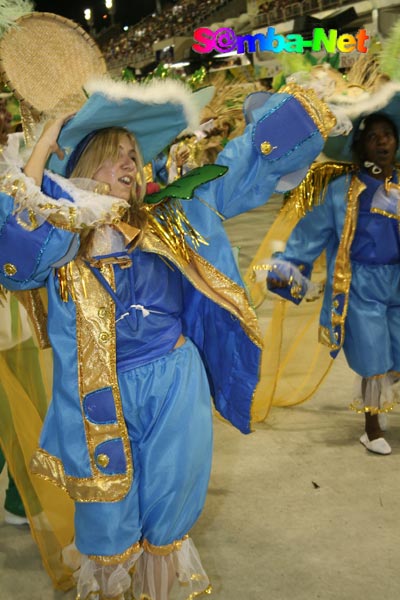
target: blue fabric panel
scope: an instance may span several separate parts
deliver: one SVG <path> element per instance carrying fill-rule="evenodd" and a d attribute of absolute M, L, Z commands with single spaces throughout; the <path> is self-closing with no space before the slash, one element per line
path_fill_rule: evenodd
<path fill-rule="evenodd" d="M 270 143 L 273 148 L 270 154 L 263 155 L 265 160 L 272 161 L 279 160 L 296 150 L 298 146 L 311 136 L 317 131 L 316 125 L 300 103 L 294 97 L 283 94 L 279 94 L 277 98 L 279 102 L 266 113 L 256 125 L 253 135 L 253 143 L 257 152 L 261 152 L 260 147 L 262 143 L 266 141 Z M 288 123 L 290 127 L 290 135 L 282 134 L 288 129 Z M 268 102 L 272 103 L 272 99 Z"/>
<path fill-rule="evenodd" d="M 41 188 L 44 193 L 54 199 L 64 198 L 69 200 L 73 202 L 73 198 L 57 183 L 53 180 L 47 175 L 45 174 L 43 177 Z"/>
<path fill-rule="evenodd" d="M 346 297 L 347 296 L 343 293 L 339 293 L 341 294 L 336 294 L 332 299 L 332 312 L 336 315 L 341 316 L 343 313 Z"/>
<path fill-rule="evenodd" d="M 198 347 L 208 375 L 211 392 L 217 410 L 236 427 L 245 434 L 250 432 L 250 418 L 251 406 L 254 389 L 258 381 L 258 373 L 261 350 L 251 342 L 244 332 L 238 320 L 227 311 L 198 294 L 194 293 L 190 283 L 184 282 L 186 303 L 183 324 L 183 332 L 190 337 Z"/>
<path fill-rule="evenodd" d="M 51 274 L 47 281 L 48 301 L 48 332 L 52 346 L 53 360 L 53 395 L 52 402 L 54 410 L 54 418 L 46 419 L 41 435 L 40 445 L 51 454 L 52 442 L 52 437 L 57 434 L 60 453 L 66 474 L 73 477 L 91 477 L 93 474 L 88 450 L 85 427 L 80 400 L 79 381 L 77 375 L 78 369 L 76 319 L 76 309 L 73 301 L 63 302 L 60 297 L 58 286 L 58 280 L 56 274 Z"/>
<path fill-rule="evenodd" d="M 103 388 L 90 393 L 85 396 L 83 402 L 83 408 L 86 418 L 93 423 L 102 424 L 116 423 L 117 419 L 114 399 L 111 386 L 106 388 Z"/>
<path fill-rule="evenodd" d="M 359 212 L 356 230 L 351 250 L 351 259 L 362 264 L 374 264 L 378 265 L 391 264 L 395 264 L 400 262 L 400 243 L 398 223 L 397 219 L 389 218 L 383 215 L 371 213 L 371 206 L 374 194 L 382 182 L 371 176 L 363 170 L 359 174 L 359 179 L 368 186 L 361 194 L 359 200 Z M 395 172 L 393 180 L 397 179 Z"/>
<path fill-rule="evenodd" d="M 124 474 L 127 467 L 123 444 L 121 438 L 116 438 L 104 442 L 98 445 L 95 450 L 94 457 L 99 470 L 106 474 Z M 100 454 L 104 454 L 109 458 L 109 462 L 107 466 L 101 466 L 97 463 L 97 459 Z"/>
<path fill-rule="evenodd" d="M 0 244 L 1 268 L 3 276 L 17 282 L 23 282 L 33 277 L 50 237 L 53 228 L 49 223 L 45 222 L 33 232 L 25 229 L 19 225 L 14 215 L 10 214 L 0 230 Z M 17 268 L 15 275 L 8 275 L 4 271 L 4 265 L 9 262 Z"/>

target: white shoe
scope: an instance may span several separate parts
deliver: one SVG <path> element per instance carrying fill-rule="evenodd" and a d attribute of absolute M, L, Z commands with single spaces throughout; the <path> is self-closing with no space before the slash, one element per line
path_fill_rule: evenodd
<path fill-rule="evenodd" d="M 390 446 L 383 437 L 378 438 L 371 441 L 369 440 L 368 436 L 365 432 L 360 438 L 360 442 L 365 446 L 365 448 L 371 452 L 383 455 L 387 455 L 391 453 L 391 448 Z"/>
<path fill-rule="evenodd" d="M 29 524 L 29 522 L 27 518 L 16 515 L 6 510 L 4 510 L 4 522 L 11 525 L 17 525 L 17 526 Z"/>

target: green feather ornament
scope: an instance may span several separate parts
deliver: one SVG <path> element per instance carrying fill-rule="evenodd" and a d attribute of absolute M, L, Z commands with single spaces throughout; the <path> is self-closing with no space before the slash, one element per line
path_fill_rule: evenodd
<path fill-rule="evenodd" d="M 193 196 L 195 189 L 201 185 L 222 176 L 228 171 L 228 167 L 216 164 L 211 165 L 207 165 L 193 169 L 186 174 L 158 192 L 151 194 L 145 196 L 144 201 L 147 204 L 159 204 L 165 200 L 173 198 L 178 199 L 190 200 Z"/>

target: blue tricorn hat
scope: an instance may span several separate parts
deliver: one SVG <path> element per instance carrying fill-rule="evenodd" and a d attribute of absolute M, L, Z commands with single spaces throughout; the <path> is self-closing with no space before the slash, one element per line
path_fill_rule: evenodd
<path fill-rule="evenodd" d="M 205 88 L 194 93 L 183 83 L 171 80 L 154 80 L 146 84 L 119 82 L 106 78 L 90 81 L 84 88 L 89 97 L 74 116 L 63 127 L 58 139 L 58 144 L 64 152 L 64 157 L 61 161 L 54 153 L 50 158 L 48 166 L 54 172 L 65 176 L 69 159 L 84 138 L 90 139 L 90 133 L 110 127 L 122 127 L 134 135 L 142 155 L 144 164 L 148 162 L 167 146 L 185 129 L 195 129 L 198 125 L 199 111 L 211 98 L 215 88 Z M 75 159 L 80 158 L 75 154 Z"/>
<path fill-rule="evenodd" d="M 351 162 L 354 160 L 352 148 L 354 137 L 358 134 L 360 125 L 364 118 L 374 113 L 382 114 L 390 119 L 396 127 L 400 135 L 400 83 L 391 81 L 381 86 L 379 90 L 360 100 L 348 101 L 338 105 L 345 115 L 349 117 L 353 124 L 353 130 L 346 136 L 342 135 L 328 138 L 325 144 L 323 152 L 330 159 L 347 162 Z M 400 148 L 398 148 L 396 160 L 400 161 Z"/>

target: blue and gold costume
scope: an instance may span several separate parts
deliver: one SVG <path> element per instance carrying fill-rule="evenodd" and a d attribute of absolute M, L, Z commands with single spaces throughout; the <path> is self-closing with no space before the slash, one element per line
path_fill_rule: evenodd
<path fill-rule="evenodd" d="M 218 158 L 218 164 L 230 168 L 227 174 L 200 186 L 191 201 L 182 203 L 191 226 L 204 242 L 195 247 L 187 244 L 184 253 L 176 251 L 159 228 L 147 229 L 137 249 L 129 251 L 121 234 L 98 217 L 90 255 L 79 253 L 79 236 L 67 220 L 60 224 L 57 201 L 70 199 L 72 208 L 81 192 L 72 181 L 46 171 L 39 194 L 38 211 L 50 210 L 50 217 L 40 223 L 32 215 L 36 209 L 26 204 L 15 212 L 14 199 L 25 195 L 24 175 L 4 181 L 0 207 L 0 283 L 12 290 L 29 290 L 46 285 L 48 298 L 48 334 L 53 350 L 54 374 L 53 396 L 42 431 L 40 446 L 31 463 L 34 472 L 56 483 L 75 500 L 76 543 L 79 550 L 97 565 L 125 564 L 129 571 L 142 551 L 163 556 L 181 550 L 203 507 L 211 468 L 212 430 L 210 394 L 219 413 L 245 434 L 251 432 L 251 406 L 258 375 L 261 344 L 256 316 L 250 305 L 222 221 L 261 204 L 269 198 L 281 177 L 310 163 L 321 150 L 327 133 L 323 118 L 311 113 L 311 105 L 286 92 L 272 96 L 264 105 L 256 122 L 248 126 L 243 136 L 230 142 Z M 203 592 L 208 584 L 207 576 L 195 577 L 175 567 L 181 582 L 193 580 L 186 594 Z M 289 117 L 294 127 L 281 145 L 277 141 Z M 71 219 L 79 223 L 79 210 L 70 210 Z M 96 590 L 80 588 L 82 598 Z"/>
<path fill-rule="evenodd" d="M 376 210 L 374 199 L 384 184 L 366 172 L 347 165 L 343 167 L 346 173 L 332 181 L 328 186 L 322 202 L 305 215 L 291 233 L 284 251 L 275 254 L 276 259 L 286 261 L 299 269 L 302 277 L 310 278 L 315 259 L 325 250 L 327 263 L 327 274 L 323 301 L 320 317 L 319 341 L 328 346 L 333 357 L 343 348 L 350 367 L 362 377 L 368 378 L 400 371 L 400 348 L 397 341 L 400 321 L 397 315 L 400 299 L 398 294 L 400 271 L 400 242 L 397 217 L 392 213 Z M 283 288 L 272 287 L 274 292 L 297 303 L 303 299 L 308 287 L 295 277 Z M 278 276 L 272 263 L 268 279 L 275 280 Z M 370 406 L 371 411 L 388 410 L 389 406 Z M 395 171 L 391 180 L 394 188 L 397 183 L 397 175 Z"/>

